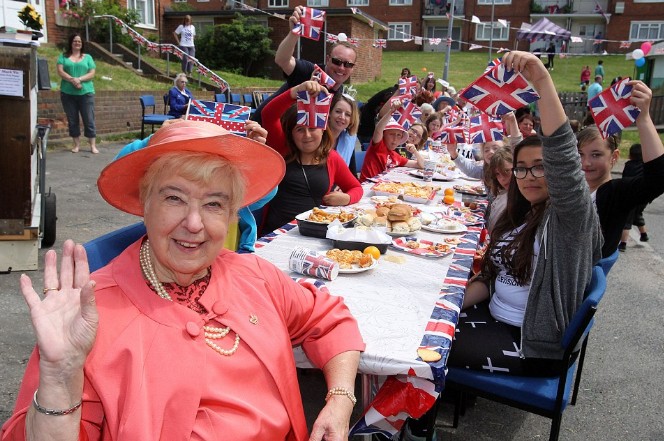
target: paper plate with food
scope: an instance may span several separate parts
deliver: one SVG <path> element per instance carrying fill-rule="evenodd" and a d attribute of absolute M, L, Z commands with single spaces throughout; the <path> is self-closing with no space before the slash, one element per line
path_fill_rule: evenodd
<path fill-rule="evenodd" d="M 448 174 L 444 174 L 437 171 L 433 175 L 432 179 L 438 181 L 453 181 L 456 177 L 452 171 Z M 410 175 L 423 179 L 424 177 L 423 171 L 419 169 L 414 169 L 409 171 Z"/>
<path fill-rule="evenodd" d="M 316 207 L 311 210 L 301 213 L 296 216 L 300 234 L 314 237 L 325 238 L 327 231 L 327 226 L 334 221 L 339 220 L 345 228 L 353 224 L 357 216 L 355 212 L 347 210 L 331 207 L 326 208 L 325 210 Z"/>
<path fill-rule="evenodd" d="M 434 242 L 427 240 L 419 240 L 415 237 L 409 237 L 397 238 L 392 243 L 392 247 L 400 251 L 424 257 L 444 257 L 452 253 L 455 247 L 454 245 L 447 243 Z"/>
<path fill-rule="evenodd" d="M 453 188 L 457 191 L 464 194 L 468 194 L 478 196 L 486 196 L 486 191 L 483 185 L 454 185 Z"/>
<path fill-rule="evenodd" d="M 473 213 L 469 210 L 467 211 L 460 209 L 453 208 L 448 211 L 447 217 L 453 220 L 461 223 L 467 226 L 476 225 L 483 223 L 483 218 Z"/>
<path fill-rule="evenodd" d="M 366 210 L 364 214 L 360 215 L 357 220 L 357 225 L 375 228 L 382 228 L 388 234 L 393 237 L 401 237 L 411 235 L 421 229 L 421 223 L 419 218 L 417 217 L 418 209 L 408 204 L 400 203 L 387 203 L 377 205 L 376 210 Z"/>
<path fill-rule="evenodd" d="M 445 218 L 438 218 L 433 221 L 426 224 L 423 223 L 422 228 L 424 230 L 438 233 L 451 234 L 457 234 L 466 232 L 468 230 L 467 226 L 466 226 L 461 223 L 451 219 Z"/>
<path fill-rule="evenodd" d="M 374 268 L 378 265 L 378 261 L 370 254 L 357 250 L 343 250 L 336 248 L 326 251 L 326 257 L 335 261 L 339 264 L 339 274 L 351 274 L 358 273 L 370 270 Z"/>

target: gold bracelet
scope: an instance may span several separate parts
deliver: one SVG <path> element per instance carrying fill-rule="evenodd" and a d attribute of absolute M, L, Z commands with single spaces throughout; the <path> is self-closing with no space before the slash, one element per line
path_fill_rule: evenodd
<path fill-rule="evenodd" d="M 349 390 L 345 388 L 341 387 L 335 387 L 330 389 L 329 390 L 325 398 L 325 402 L 329 400 L 331 396 L 336 395 L 343 395 L 349 398 L 353 405 L 353 406 L 356 404 L 357 400 L 354 394 Z"/>
<path fill-rule="evenodd" d="M 82 400 L 73 406 L 67 409 L 63 410 L 58 410 L 45 408 L 40 405 L 37 401 L 37 394 L 38 390 L 36 390 L 33 396 L 33 401 L 32 403 L 37 412 L 47 415 L 54 416 L 59 416 L 68 415 L 74 412 L 79 408 L 80 408 L 82 404 Z"/>

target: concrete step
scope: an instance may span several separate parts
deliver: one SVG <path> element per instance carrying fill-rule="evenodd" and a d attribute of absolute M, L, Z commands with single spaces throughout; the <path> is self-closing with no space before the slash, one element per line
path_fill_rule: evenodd
<path fill-rule="evenodd" d="M 115 57 L 119 59 L 123 59 L 124 55 L 125 54 L 119 54 L 115 53 L 117 54 L 111 54 Z"/>
<path fill-rule="evenodd" d="M 129 62 L 125 62 L 126 65 L 130 67 L 133 67 L 133 62 L 127 61 Z"/>

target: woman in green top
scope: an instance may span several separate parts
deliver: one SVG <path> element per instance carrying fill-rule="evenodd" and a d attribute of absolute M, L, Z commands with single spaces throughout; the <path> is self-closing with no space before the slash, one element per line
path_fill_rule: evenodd
<path fill-rule="evenodd" d="M 85 53 L 84 43 L 80 34 L 76 33 L 69 38 L 66 52 L 57 59 L 57 73 L 62 78 L 61 85 L 61 101 L 67 117 L 69 132 L 74 144 L 71 152 L 78 153 L 80 145 L 80 136 L 79 113 L 83 120 L 84 128 L 84 136 L 88 138 L 92 153 L 99 153 L 96 147 L 96 136 L 94 112 L 94 86 L 92 80 L 95 74 L 96 66 L 91 56 Z"/>

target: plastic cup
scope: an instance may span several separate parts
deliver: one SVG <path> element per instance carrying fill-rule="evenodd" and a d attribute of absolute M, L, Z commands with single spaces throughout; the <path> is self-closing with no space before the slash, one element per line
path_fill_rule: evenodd
<path fill-rule="evenodd" d="M 433 179 L 437 164 L 437 161 L 429 160 L 424 161 L 423 176 L 424 181 L 429 182 L 431 182 Z"/>

